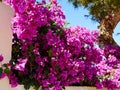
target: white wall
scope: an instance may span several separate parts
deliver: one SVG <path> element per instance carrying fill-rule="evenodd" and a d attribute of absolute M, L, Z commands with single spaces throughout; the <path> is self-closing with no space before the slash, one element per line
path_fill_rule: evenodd
<path fill-rule="evenodd" d="M 11 51 L 12 37 L 11 23 L 11 19 L 13 16 L 14 15 L 13 12 L 12 8 L 11 8 L 8 6 L 2 3 L 0 3 L 0 55 L 1 53 L 4 57 L 4 61 L 2 62 L 9 62 L 9 61 L 11 57 Z"/>
<path fill-rule="evenodd" d="M 12 37 L 11 22 L 11 18 L 12 18 L 14 14 L 13 15 L 13 10 L 8 6 L 0 2 L 0 55 L 1 53 L 4 57 L 4 59 L 3 63 L 8 62 L 9 62 L 9 61 L 11 57 L 11 51 Z M 9 89 L 10 87 L 9 82 L 7 77 L 5 78 L 0 80 L 0 90 L 11 90 Z"/>

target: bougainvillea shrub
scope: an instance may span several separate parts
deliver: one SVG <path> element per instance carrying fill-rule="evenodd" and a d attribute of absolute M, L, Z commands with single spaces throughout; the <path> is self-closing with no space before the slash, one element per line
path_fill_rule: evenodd
<path fill-rule="evenodd" d="M 116 88 L 120 88 L 120 48 L 119 46 L 115 46 L 109 45 L 105 47 L 104 50 L 104 58 L 101 62 L 100 60 L 100 63 L 96 65 L 97 73 L 96 77 L 97 76 L 99 80 L 96 84 L 97 87 L 101 88 L 106 87 L 111 90 L 114 90 Z"/>
<path fill-rule="evenodd" d="M 12 57 L 9 64 L 3 64 L 3 70 L 1 67 L 1 74 L 8 76 L 11 86 L 11 87 L 15 87 L 20 84 L 20 85 L 24 85 L 24 89 L 28 89 L 32 86 L 37 90 L 41 87 L 41 90 L 61 90 L 67 86 L 73 85 L 82 86 L 95 86 L 99 88 L 107 87 L 111 89 L 120 87 L 119 76 L 119 59 L 120 55 L 118 51 L 119 47 L 115 47 L 109 46 L 105 47 L 105 49 L 101 49 L 97 46 L 98 44 L 97 38 L 99 34 L 97 31 L 91 31 L 84 27 L 77 26 L 65 28 L 65 16 L 62 10 L 60 5 L 58 5 L 57 0 L 51 0 L 47 2 L 43 0 L 41 2 L 37 2 L 34 0 L 5 0 L 5 3 L 9 4 L 14 10 L 15 14 L 14 18 L 12 20 L 13 42 L 12 47 Z M 4 57 L 0 56 L 0 61 L 2 61 Z"/>

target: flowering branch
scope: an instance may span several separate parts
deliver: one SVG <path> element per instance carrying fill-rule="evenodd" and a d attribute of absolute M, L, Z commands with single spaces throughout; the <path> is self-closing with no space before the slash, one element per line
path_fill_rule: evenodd
<path fill-rule="evenodd" d="M 97 39 L 99 35 L 97 31 L 91 31 L 84 27 L 77 26 L 73 27 L 66 28 L 64 27 L 65 23 L 65 16 L 62 10 L 60 5 L 58 5 L 57 0 L 50 0 L 51 2 L 46 3 L 45 0 L 41 0 L 43 1 L 38 3 L 34 0 L 12 0 L 12 3 L 10 0 L 6 0 L 6 3 L 9 3 L 13 8 L 15 12 L 15 16 L 12 20 L 13 41 L 12 48 L 12 57 L 9 64 L 3 64 L 3 70 L 1 67 L 0 72 L 6 73 L 6 76 L 8 76 L 11 86 L 11 87 L 15 87 L 20 84 L 24 85 L 24 89 L 28 89 L 32 86 L 36 90 L 38 90 L 40 86 L 42 90 L 49 90 L 47 89 L 56 90 L 62 90 L 65 86 L 74 85 L 82 85 L 95 86 L 99 88 L 105 87 L 110 88 L 120 88 L 119 78 L 120 66 L 119 62 L 120 56 L 120 47 L 113 47 L 109 46 L 104 49 L 100 49 L 98 46 L 98 41 Z M 0 61 L 3 61 L 2 57 L 0 57 Z"/>

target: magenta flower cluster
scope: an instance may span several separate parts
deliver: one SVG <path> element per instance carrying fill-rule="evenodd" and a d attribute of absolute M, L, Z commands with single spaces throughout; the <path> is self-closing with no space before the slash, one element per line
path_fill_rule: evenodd
<path fill-rule="evenodd" d="M 55 23 L 59 26 L 63 26 L 65 17 L 63 14 L 63 11 L 61 10 L 61 6 L 59 6 L 55 0 L 54 0 L 52 4 L 50 3 L 45 5 L 45 1 L 42 2 L 44 3 L 36 3 L 36 0 L 4 0 L 5 2 L 9 4 L 13 7 L 15 12 L 15 16 L 12 21 L 13 27 L 12 29 L 14 34 L 15 32 L 20 40 L 21 39 L 23 41 L 27 39 L 30 40 L 37 36 L 37 30 L 36 32 L 37 27 L 42 27 L 40 26 L 48 25 L 49 27 L 50 20 L 55 21 Z"/>
<path fill-rule="evenodd" d="M 50 0 L 48 3 L 44 0 L 40 2 L 36 2 L 36 0 L 3 0 L 8 4 L 14 8 L 15 16 L 12 20 L 13 41 L 12 50 L 12 57 L 9 64 L 4 64 L 4 71 L 8 77 L 10 81 L 11 87 L 16 87 L 18 84 L 23 85 L 25 89 L 29 89 L 32 85 L 35 90 L 38 90 L 41 85 L 41 90 L 61 90 L 66 87 L 64 86 L 75 85 L 81 86 L 85 85 L 90 86 L 95 86 L 99 88 L 107 87 L 113 90 L 115 88 L 120 88 L 120 72 L 120 61 L 119 63 L 120 55 L 120 47 L 107 46 L 103 50 L 98 47 L 97 37 L 100 34 L 96 31 L 91 31 L 86 28 L 78 26 L 66 28 L 64 27 L 65 23 L 65 16 L 62 10 L 60 5 L 58 5 L 57 0 Z M 4 60 L 0 55 L 0 61 Z"/>
<path fill-rule="evenodd" d="M 104 58 L 101 62 L 100 60 L 100 63 L 96 65 L 97 72 L 97 76 L 99 80 L 100 81 L 96 83 L 96 86 L 100 88 L 104 87 L 108 87 L 109 90 L 114 90 L 116 88 L 120 88 L 120 48 L 119 46 L 115 46 L 109 45 L 105 47 L 104 50 Z"/>

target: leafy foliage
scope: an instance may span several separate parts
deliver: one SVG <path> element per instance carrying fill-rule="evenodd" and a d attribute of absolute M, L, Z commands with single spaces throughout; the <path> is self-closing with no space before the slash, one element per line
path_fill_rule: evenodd
<path fill-rule="evenodd" d="M 106 17 L 104 16 L 112 16 L 113 13 L 114 15 L 115 10 L 120 8 L 120 1 L 118 0 L 69 0 L 67 1 L 72 2 L 75 7 L 82 6 L 87 9 L 88 9 L 91 16 L 92 16 L 92 20 L 95 20 L 99 22 L 104 18 Z"/>
<path fill-rule="evenodd" d="M 0 67 L 0 77 L 2 75 L 3 71 L 2 67 L 1 69 Z"/>

